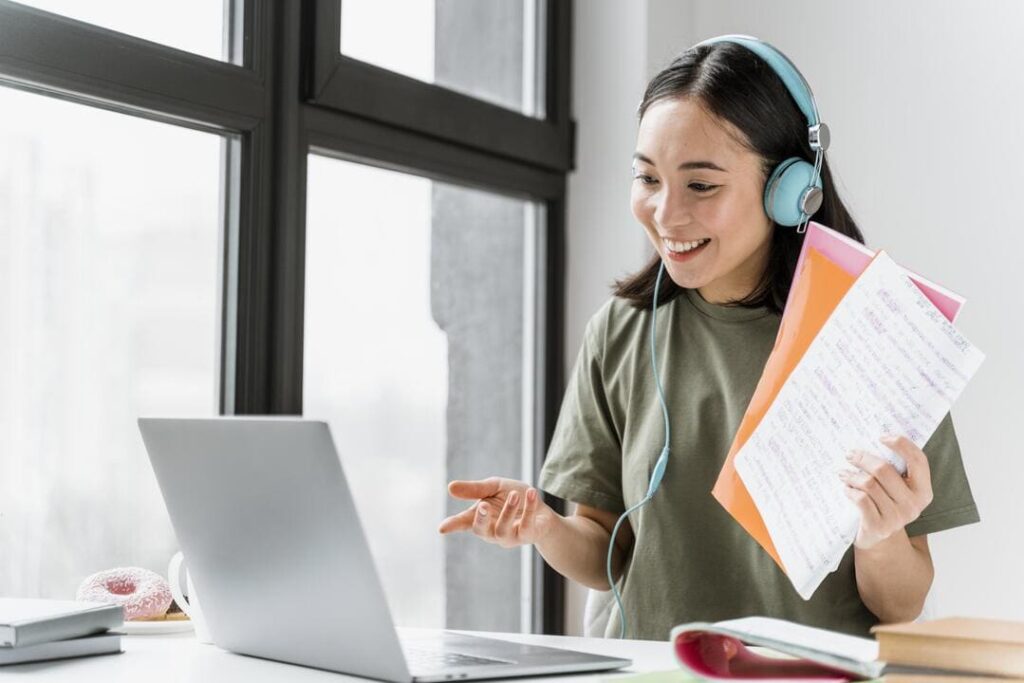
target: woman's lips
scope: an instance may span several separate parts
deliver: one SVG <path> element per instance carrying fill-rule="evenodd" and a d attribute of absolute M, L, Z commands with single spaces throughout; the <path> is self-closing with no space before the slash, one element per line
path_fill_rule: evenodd
<path fill-rule="evenodd" d="M 702 245 L 694 249 L 692 249 L 684 253 L 674 252 L 665 244 L 665 251 L 668 258 L 676 262 L 685 262 L 691 260 L 697 256 L 709 245 L 711 240 L 709 240 Z"/>

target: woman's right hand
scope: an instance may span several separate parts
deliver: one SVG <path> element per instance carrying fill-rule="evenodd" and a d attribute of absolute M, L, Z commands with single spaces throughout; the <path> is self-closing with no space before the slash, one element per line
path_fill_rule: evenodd
<path fill-rule="evenodd" d="M 442 534 L 458 531 L 471 531 L 484 540 L 507 548 L 540 542 L 551 531 L 560 516 L 544 502 L 536 489 L 520 481 L 496 477 L 491 477 L 483 480 L 465 481 L 451 481 L 448 486 L 449 493 L 456 498 L 476 501 L 471 507 L 442 521 L 438 529 Z"/>

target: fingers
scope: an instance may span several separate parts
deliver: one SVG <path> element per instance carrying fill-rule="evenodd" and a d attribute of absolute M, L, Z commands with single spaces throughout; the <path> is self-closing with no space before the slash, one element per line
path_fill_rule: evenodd
<path fill-rule="evenodd" d="M 482 539 L 508 547 L 530 542 L 530 533 L 537 531 L 538 526 L 548 527 L 547 519 L 536 520 L 541 502 L 537 491 L 521 482 L 493 477 L 485 480 L 473 481 L 451 481 L 448 490 L 453 496 L 461 498 L 474 498 L 481 496 L 472 507 L 457 514 L 444 518 L 437 530 L 443 534 L 459 531 L 471 531 Z"/>
<path fill-rule="evenodd" d="M 930 475 L 930 466 L 926 454 L 915 444 L 905 436 L 882 438 L 881 442 L 903 457 L 907 464 L 907 473 L 906 480 L 907 484 L 919 497 L 919 501 L 923 503 L 922 508 L 928 505 L 932 499 L 932 489 Z"/>
<path fill-rule="evenodd" d="M 462 499 L 478 499 L 487 498 L 496 495 L 501 489 L 503 480 L 498 477 L 491 477 L 483 480 L 456 480 L 449 483 L 448 488 L 449 493 L 454 497 Z"/>
<path fill-rule="evenodd" d="M 849 478 L 848 484 L 852 482 L 858 482 L 862 484 L 859 488 L 874 496 L 879 493 L 883 492 L 893 501 L 902 501 L 912 496 L 912 492 L 904 479 L 891 463 L 873 454 L 859 450 L 850 453 L 847 457 L 848 461 L 861 470 Z"/>
<path fill-rule="evenodd" d="M 468 509 L 454 515 L 448 517 L 442 521 L 438 528 L 439 533 L 443 534 L 461 531 L 466 531 L 472 528 L 476 513 L 477 504 L 475 504 Z"/>
<path fill-rule="evenodd" d="M 893 465 L 875 454 L 860 450 L 853 451 L 846 457 L 857 470 L 841 472 L 839 476 L 845 485 L 844 492 L 859 510 L 861 517 L 861 527 L 858 533 L 857 547 L 867 548 L 887 538 L 917 518 L 931 500 L 930 472 L 925 454 L 908 438 L 900 436 L 891 438 L 883 437 L 880 441 L 904 458 L 907 465 L 908 476 L 901 476 Z"/>
<path fill-rule="evenodd" d="M 891 463 L 873 454 L 858 450 L 847 455 L 849 461 L 859 469 L 843 479 L 847 486 L 868 494 L 878 511 L 881 521 L 877 530 L 881 535 L 886 536 L 896 529 L 905 525 L 917 517 L 919 513 L 915 495 L 904 479 Z"/>
<path fill-rule="evenodd" d="M 877 507 L 869 494 L 859 489 L 854 488 L 847 485 L 843 488 L 845 493 L 858 509 L 861 515 L 861 526 L 868 526 L 872 528 L 878 526 L 881 520 L 881 515 Z"/>
<path fill-rule="evenodd" d="M 518 516 L 519 508 L 519 504 L 521 500 L 519 491 L 512 491 L 508 495 L 494 526 L 494 535 L 497 540 L 502 543 L 510 543 L 515 541 L 513 531 L 513 525 Z"/>
<path fill-rule="evenodd" d="M 883 537 L 879 531 L 882 525 L 882 517 L 875 503 L 869 494 L 859 489 L 853 488 L 848 485 L 844 487 L 844 492 L 857 509 L 860 517 L 859 527 L 854 540 L 854 545 L 859 548 L 869 549 L 881 541 Z"/>
<path fill-rule="evenodd" d="M 845 472 L 841 473 L 840 477 L 846 485 L 848 496 L 856 503 L 860 502 L 860 496 L 851 496 L 852 492 L 863 494 L 872 505 L 864 505 L 864 509 L 869 513 L 870 520 L 865 520 L 874 526 L 876 516 L 880 527 L 895 526 L 903 516 L 894 498 L 888 493 L 878 477 L 864 470 L 859 470 L 853 473 Z M 894 468 L 888 463 L 883 461 L 884 465 L 891 469 L 891 473 L 896 475 L 905 490 L 900 499 L 907 500 L 912 495 Z M 866 459 L 869 454 L 859 454 L 860 459 Z"/>
<path fill-rule="evenodd" d="M 494 516 L 493 506 L 488 505 L 485 501 L 481 501 L 476 507 L 476 514 L 472 526 L 473 533 L 486 540 L 490 540 L 493 538 Z"/>
<path fill-rule="evenodd" d="M 530 538 L 535 531 L 536 519 L 535 519 L 538 508 L 538 500 L 539 496 L 537 490 L 533 488 L 529 488 L 525 493 L 525 498 L 519 528 L 519 534 L 521 538 Z"/>

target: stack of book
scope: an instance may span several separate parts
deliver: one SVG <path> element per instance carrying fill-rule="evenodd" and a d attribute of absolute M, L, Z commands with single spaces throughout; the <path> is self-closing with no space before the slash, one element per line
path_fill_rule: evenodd
<path fill-rule="evenodd" d="M 988 679 L 989 680 L 1024 680 L 1024 622 L 976 618 L 952 617 L 929 621 L 875 626 L 872 630 L 879 644 L 879 658 L 887 663 L 887 680 L 894 683 L 931 680 L 947 682 Z M 934 675 L 927 679 L 920 672 L 927 672 Z"/>
<path fill-rule="evenodd" d="M 40 599 L 0 598 L 0 665 L 121 652 L 121 635 L 110 631 L 123 625 L 123 611 L 120 606 L 89 602 Z"/>

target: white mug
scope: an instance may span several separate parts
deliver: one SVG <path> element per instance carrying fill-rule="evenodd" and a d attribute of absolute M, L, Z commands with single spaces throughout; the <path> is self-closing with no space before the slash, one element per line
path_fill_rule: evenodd
<path fill-rule="evenodd" d="M 187 569 L 185 571 L 188 599 L 182 594 L 180 581 L 181 567 L 183 560 L 183 554 L 179 551 L 171 558 L 168 568 L 168 579 L 172 596 L 179 607 L 190 619 L 193 623 L 197 640 L 202 643 L 213 643 L 200 607 L 199 602 L 192 579 Z"/>

